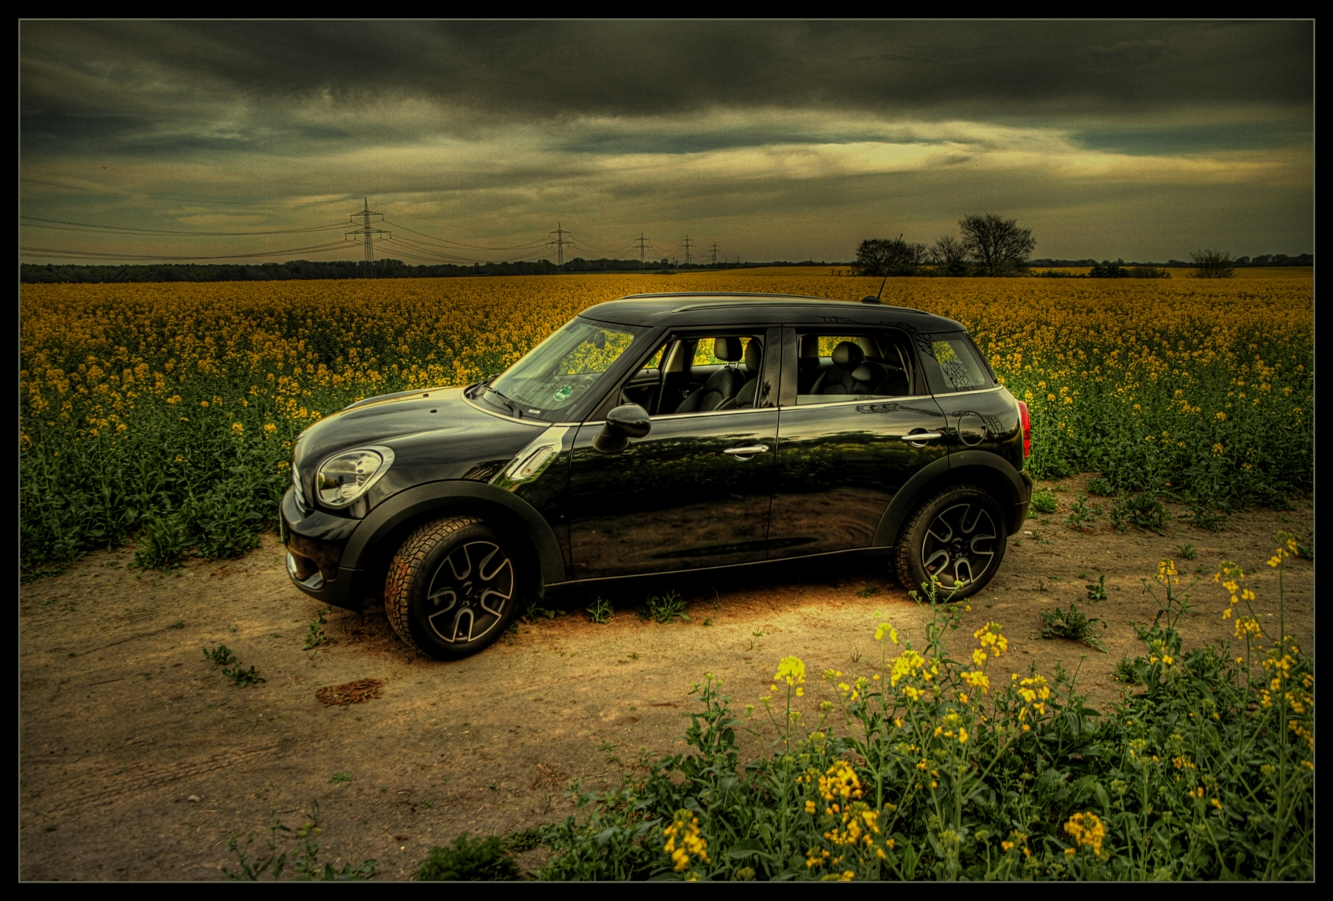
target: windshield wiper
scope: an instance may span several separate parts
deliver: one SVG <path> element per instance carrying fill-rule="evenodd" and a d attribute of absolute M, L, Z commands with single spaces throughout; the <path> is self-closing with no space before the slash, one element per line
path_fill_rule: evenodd
<path fill-rule="evenodd" d="M 522 414 L 506 396 L 497 389 L 491 387 L 488 382 L 482 382 L 479 387 L 484 392 L 489 392 L 494 394 L 499 398 L 501 403 L 514 415 L 519 418 L 522 418 Z"/>

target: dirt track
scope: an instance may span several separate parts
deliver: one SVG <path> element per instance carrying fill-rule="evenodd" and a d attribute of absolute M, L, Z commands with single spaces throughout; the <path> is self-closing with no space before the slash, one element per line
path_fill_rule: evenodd
<path fill-rule="evenodd" d="M 929 615 L 889 581 L 882 562 L 829 558 L 817 564 L 748 568 L 668 583 L 631 583 L 610 595 L 619 613 L 606 625 L 594 625 L 583 611 L 595 595 L 571 592 L 557 599 L 569 615 L 528 624 L 479 656 L 446 665 L 413 654 L 392 633 L 380 610 L 360 616 L 334 610 L 324 628 L 331 641 L 312 652 L 301 649 L 318 606 L 288 584 L 280 545 L 272 537 L 238 561 L 195 562 L 173 575 L 129 570 L 130 550 L 89 556 L 64 575 L 22 587 L 20 598 L 21 658 L 20 879 L 215 879 L 237 864 L 227 838 L 266 827 L 271 807 L 291 827 L 318 803 L 324 861 L 377 860 L 381 878 L 408 878 L 428 849 L 464 831 L 502 834 L 562 818 L 573 809 L 564 792 L 574 778 L 586 789 L 619 783 L 620 762 L 680 748 L 691 684 L 710 671 L 723 680 L 737 710 L 765 693 L 781 656 L 801 655 L 812 675 L 829 668 L 864 672 L 879 655 L 872 635 L 878 611 L 919 642 Z M 1183 575 L 1201 571 L 1193 610 L 1183 622 L 1187 646 L 1230 636 L 1230 625 L 1219 618 L 1227 598 L 1210 580 L 1220 558 L 1233 559 L 1250 572 L 1261 610 L 1276 611 L 1276 577 L 1266 565 L 1278 529 L 1309 536 L 1314 506 L 1234 515 L 1218 534 L 1175 525 L 1166 534 L 1113 532 L 1102 518 L 1089 533 L 1062 524 L 1082 479 L 1073 479 L 1057 494 L 1062 509 L 1011 540 L 1002 571 L 964 617 L 967 632 L 993 618 L 1011 638 L 1011 669 L 1082 666 L 1079 682 L 1097 704 L 1113 703 L 1121 688 L 1110 677 L 1123 652 L 1136 653 L 1131 622 L 1151 620 L 1158 607 L 1141 587 L 1163 557 L 1174 557 Z M 1037 639 L 1040 611 L 1071 602 L 1107 622 L 1104 654 L 1073 642 Z M 1312 651 L 1313 565 L 1296 559 L 1287 572 L 1288 632 Z M 645 596 L 672 588 L 689 601 L 689 620 L 660 625 L 635 616 Z M 224 643 L 266 682 L 237 689 L 201 653 Z M 316 699 L 318 689 L 369 679 L 382 682 L 380 697 L 332 707 Z M 1086 603 L 1084 585 L 1105 574 L 1108 600 Z M 1191 561 L 1178 552 L 1188 543 L 1198 551 Z"/>

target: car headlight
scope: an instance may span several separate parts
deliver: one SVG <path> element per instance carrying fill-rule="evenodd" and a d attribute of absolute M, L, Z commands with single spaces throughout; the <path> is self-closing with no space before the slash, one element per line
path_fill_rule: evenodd
<path fill-rule="evenodd" d="M 394 457 L 392 450 L 386 447 L 357 449 L 330 457 L 321 464 L 316 474 L 315 485 L 317 499 L 322 505 L 335 508 L 345 507 L 359 498 L 389 469 Z"/>

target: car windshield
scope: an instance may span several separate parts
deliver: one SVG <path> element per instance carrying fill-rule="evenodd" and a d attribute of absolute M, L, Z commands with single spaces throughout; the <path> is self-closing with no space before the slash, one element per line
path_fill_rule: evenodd
<path fill-rule="evenodd" d="M 594 390 L 608 370 L 650 329 L 619 325 L 614 326 L 576 317 L 492 381 L 482 393 L 489 402 L 520 417 L 555 419 L 566 409 Z"/>

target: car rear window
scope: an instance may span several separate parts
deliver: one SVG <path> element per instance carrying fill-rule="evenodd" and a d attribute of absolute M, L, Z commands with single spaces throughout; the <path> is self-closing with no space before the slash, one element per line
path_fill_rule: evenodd
<path fill-rule="evenodd" d="M 927 378 L 933 393 L 942 394 L 993 388 L 995 383 L 988 367 L 980 357 L 969 337 L 964 332 L 934 334 L 929 337 L 930 352 L 922 355 Z"/>

